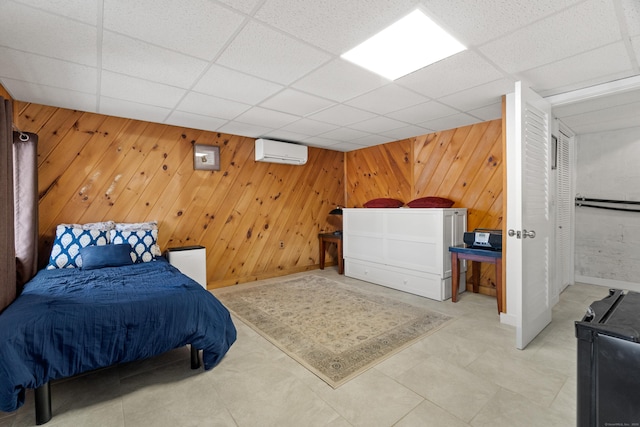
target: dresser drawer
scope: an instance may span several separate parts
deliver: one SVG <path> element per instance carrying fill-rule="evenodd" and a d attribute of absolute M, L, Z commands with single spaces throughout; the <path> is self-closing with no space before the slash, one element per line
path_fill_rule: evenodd
<path fill-rule="evenodd" d="M 345 275 L 351 277 L 403 291 L 440 301 L 447 299 L 451 297 L 451 278 L 442 280 L 439 275 L 409 270 L 386 265 L 381 265 L 364 261 L 349 259 L 345 259 Z"/>

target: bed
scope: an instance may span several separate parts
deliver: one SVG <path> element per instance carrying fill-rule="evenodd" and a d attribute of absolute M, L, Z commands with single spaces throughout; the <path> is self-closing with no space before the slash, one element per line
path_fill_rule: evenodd
<path fill-rule="evenodd" d="M 183 274 L 161 257 L 154 256 L 150 262 L 127 263 L 115 266 L 98 264 L 97 268 L 55 268 L 42 270 L 26 284 L 22 293 L 0 316 L 0 410 L 11 412 L 24 405 L 26 389 L 36 389 L 36 421 L 41 424 L 51 419 L 50 408 L 49 381 L 63 378 L 115 364 L 147 358 L 190 344 L 192 351 L 192 368 L 199 365 L 198 350 L 202 350 L 202 362 L 205 370 L 211 369 L 219 363 L 236 339 L 236 331 L 228 311 L 215 297 L 196 282 Z"/>

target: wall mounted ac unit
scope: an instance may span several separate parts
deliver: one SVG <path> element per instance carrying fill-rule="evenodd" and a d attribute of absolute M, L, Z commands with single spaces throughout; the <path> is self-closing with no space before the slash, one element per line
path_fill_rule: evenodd
<path fill-rule="evenodd" d="M 287 164 L 296 165 L 303 165 L 307 162 L 308 156 L 308 147 L 306 146 L 278 141 L 263 139 L 257 139 L 255 142 L 255 161 Z"/>

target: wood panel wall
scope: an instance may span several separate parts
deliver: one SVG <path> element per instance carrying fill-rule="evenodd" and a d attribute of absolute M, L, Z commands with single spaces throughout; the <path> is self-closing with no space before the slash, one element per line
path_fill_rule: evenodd
<path fill-rule="evenodd" d="M 57 223 L 83 223 L 108 220 L 123 222 L 159 221 L 159 243 L 162 249 L 188 245 L 204 245 L 207 249 L 207 271 L 208 287 L 213 288 L 318 268 L 318 233 L 338 228 L 327 214 L 336 205 L 344 206 L 344 153 L 309 147 L 309 161 L 304 167 L 254 162 L 254 139 L 177 127 L 21 102 L 15 102 L 15 117 L 20 129 L 39 134 L 40 265 L 46 264 Z M 221 171 L 193 171 L 192 147 L 195 143 L 220 146 Z"/>
<path fill-rule="evenodd" d="M 444 197 L 456 201 L 454 206 L 468 208 L 468 229 L 482 228 L 503 229 L 503 175 L 502 120 L 495 120 L 464 127 L 425 135 L 379 146 L 353 151 L 346 154 L 347 207 L 360 207 L 368 200 L 380 197 L 398 198 L 406 203 L 418 197 L 432 196 Z M 480 291 L 485 294 L 495 295 L 495 275 L 493 266 L 483 264 Z"/>

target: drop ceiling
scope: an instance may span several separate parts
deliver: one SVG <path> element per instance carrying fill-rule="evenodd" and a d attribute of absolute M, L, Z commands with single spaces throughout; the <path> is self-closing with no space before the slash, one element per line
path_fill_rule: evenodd
<path fill-rule="evenodd" d="M 285 140 L 334 150 L 347 151 L 501 117 L 501 95 L 511 92 L 519 79 L 543 96 L 550 97 L 640 75 L 640 1 L 636 0 L 281 0 L 0 0 L 0 82 L 16 100 L 231 134 Z M 340 59 L 340 55 L 418 7 L 465 45 L 468 49 L 392 82 Z M 640 126 L 640 85 L 607 98 L 598 97 L 553 109 L 577 134 Z"/>

